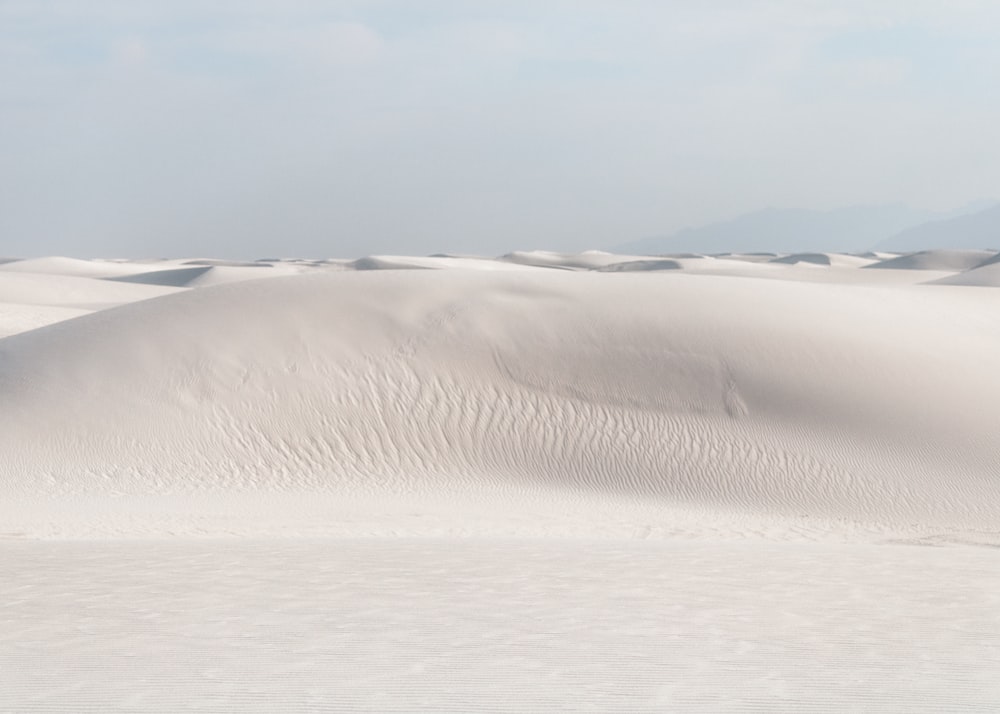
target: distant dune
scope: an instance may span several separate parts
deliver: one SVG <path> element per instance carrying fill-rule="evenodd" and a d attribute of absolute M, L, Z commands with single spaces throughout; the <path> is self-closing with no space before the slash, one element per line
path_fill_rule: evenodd
<path fill-rule="evenodd" d="M 975 287 L 1000 287 L 1000 262 L 992 260 L 984 264 L 955 275 L 946 277 L 933 281 L 934 284 L 945 285 L 959 285 Z"/>
<path fill-rule="evenodd" d="M 866 267 L 878 269 L 937 270 L 968 270 L 974 268 L 991 259 L 996 255 L 996 251 L 978 250 L 927 250 L 919 252 L 901 255 L 870 264 Z"/>

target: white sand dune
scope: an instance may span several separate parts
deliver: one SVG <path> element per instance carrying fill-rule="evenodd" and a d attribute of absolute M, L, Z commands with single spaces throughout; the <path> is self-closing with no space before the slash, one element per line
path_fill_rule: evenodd
<path fill-rule="evenodd" d="M 132 262 L 43 260 L 0 273 L 0 697 L 0 711 L 534 711 L 999 711 L 1000 650 L 1000 408 L 1000 291 L 962 288 L 994 279 L 992 257 L 918 255 L 896 270 L 863 270 L 852 260 L 757 262 L 740 258 L 532 254 L 523 259 L 382 256 L 356 261 L 268 261 L 273 267 L 182 261 Z"/>
<path fill-rule="evenodd" d="M 834 253 L 797 253 L 775 258 L 769 262 L 776 263 L 796 264 L 801 263 L 829 266 L 861 267 L 877 262 L 876 258 Z"/>
<path fill-rule="evenodd" d="M 272 263 L 281 261 L 275 260 L 268 260 L 246 261 L 205 258 L 199 258 L 197 259 L 188 259 L 181 262 L 182 266 L 220 267 L 237 268 L 267 268 Z"/>
<path fill-rule="evenodd" d="M 648 271 L 675 270 L 683 268 L 682 263 L 678 260 L 666 258 L 649 258 L 651 259 L 629 260 L 613 263 L 595 269 L 604 272 L 625 272 Z"/>
<path fill-rule="evenodd" d="M 1000 252 L 997 252 L 996 254 L 974 267 L 978 268 L 984 267 L 998 263 L 1000 263 Z"/>
<path fill-rule="evenodd" d="M 648 259 L 650 256 L 628 256 L 592 250 L 576 254 L 551 252 L 547 251 L 517 251 L 502 256 L 499 260 L 529 266 L 556 268 L 568 270 L 593 270 L 619 263 L 630 262 Z"/>
<path fill-rule="evenodd" d="M 884 260 L 901 256 L 901 253 L 880 251 L 866 251 L 858 254 L 861 257 L 874 259 L 875 260 Z"/>
<path fill-rule="evenodd" d="M 832 253 L 816 253 L 787 255 L 767 254 L 726 254 L 711 256 L 688 253 L 654 256 L 628 256 L 596 251 L 588 251 L 576 254 L 545 251 L 521 251 L 507 254 L 495 260 L 476 256 L 438 255 L 427 257 L 399 256 L 368 256 L 344 265 L 345 269 L 366 270 L 436 269 L 466 269 L 489 270 L 535 268 L 576 271 L 633 272 L 680 270 L 702 274 L 752 277 L 794 281 L 890 284 L 919 283 L 938 277 L 947 277 L 955 272 L 955 268 L 908 270 L 903 266 L 891 273 L 861 273 L 854 269 L 878 262 L 878 258 Z M 802 272 L 812 267 L 832 268 L 825 272 Z M 793 266 L 797 270 L 788 270 L 786 266 Z"/>
<path fill-rule="evenodd" d="M 32 272 L 20 270 L 0 271 L 0 337 L 27 331 L 100 310 L 171 293 L 176 290 L 163 287 L 151 287 L 136 285 L 116 285 L 103 279 L 45 272 Z M 92 272 L 101 275 L 108 271 L 99 266 Z M 87 272 L 70 263 L 68 267 L 83 273 Z M 38 267 L 53 266 L 43 262 Z"/>
<path fill-rule="evenodd" d="M 169 294 L 178 291 L 167 286 L 125 284 L 104 279 L 37 273 L 12 272 L 7 274 L 0 273 L 0 301 L 25 305 L 38 305 L 68 307 L 90 310 L 96 310 Z"/>
<path fill-rule="evenodd" d="M 648 260 L 674 260 L 685 273 L 692 274 L 741 277 L 799 282 L 834 283 L 861 285 L 899 285 L 923 283 L 935 279 L 955 275 L 955 270 L 931 270 L 903 269 L 872 271 L 861 271 L 858 267 L 867 267 L 875 261 L 867 259 L 839 254 L 808 254 L 809 260 L 803 260 L 799 255 L 786 260 L 779 256 L 738 256 L 730 255 L 706 256 L 696 259 L 673 257 Z M 604 270 L 614 270 L 614 263 Z"/>
<path fill-rule="evenodd" d="M 175 287 L 203 287 L 241 281 L 299 274 L 303 268 L 292 265 L 261 263 L 254 265 L 198 265 L 130 274 L 107 278 L 116 281 Z"/>
<path fill-rule="evenodd" d="M 507 270 L 522 270 L 533 266 L 506 262 L 485 258 L 450 256 L 435 256 L 425 257 L 403 256 L 368 256 L 349 263 L 346 267 L 356 270 L 392 270 L 425 269 L 441 270 L 446 269 L 462 269 L 496 271 Z"/>
<path fill-rule="evenodd" d="M 172 267 L 171 263 L 164 261 L 141 262 L 102 260 L 85 260 L 63 257 L 34 258 L 0 263 L 0 271 L 33 273 L 79 277 L 98 278 L 112 277 L 137 273 L 141 270 L 146 271 Z"/>
<path fill-rule="evenodd" d="M 174 287 L 190 287 L 206 274 L 214 269 L 207 266 L 196 266 L 138 273 L 106 278 L 110 280 L 132 283 L 159 285 Z"/>
<path fill-rule="evenodd" d="M 91 313 L 89 310 L 67 307 L 0 302 L 0 338 L 52 324 Z"/>
<path fill-rule="evenodd" d="M 769 262 L 780 255 L 776 253 L 762 252 L 760 253 L 726 253 L 714 254 L 714 257 L 755 263 L 758 262 Z"/>
<path fill-rule="evenodd" d="M 825 253 L 797 253 L 774 258 L 768 262 L 775 263 L 791 264 L 806 263 L 828 266 L 832 264 L 831 258 L 831 254 Z"/>
<path fill-rule="evenodd" d="M 540 499 L 540 508 L 561 509 L 560 493 L 742 513 L 761 518 L 814 517 L 899 527 L 991 529 L 1000 504 L 997 482 L 1000 385 L 993 377 L 1000 341 L 1000 316 L 995 299 L 974 301 L 927 287 L 878 288 L 677 274 L 654 280 L 646 275 L 547 272 L 487 273 L 456 270 L 317 274 L 217 286 L 136 303 L 7 338 L 0 344 L 2 411 L 0 474 L 8 506 L 44 495 L 153 495 L 269 491 L 345 495 L 411 494 L 448 503 L 452 497 L 480 503 L 503 493 Z M 83 530 L 126 527 L 106 512 L 101 525 L 78 523 Z"/>
<path fill-rule="evenodd" d="M 981 250 L 950 250 L 928 250 L 902 255 L 877 262 L 865 267 L 876 269 L 938 270 L 962 271 L 972 268 L 995 255 L 995 251 Z"/>
<path fill-rule="evenodd" d="M 1000 262 L 991 260 L 978 267 L 950 276 L 931 281 L 932 284 L 983 287 L 1000 287 Z"/>

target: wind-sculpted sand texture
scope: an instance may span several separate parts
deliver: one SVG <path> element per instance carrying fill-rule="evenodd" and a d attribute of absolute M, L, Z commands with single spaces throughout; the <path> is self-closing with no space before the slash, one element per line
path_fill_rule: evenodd
<path fill-rule="evenodd" d="M 752 261 L 730 256 L 515 253 L 502 258 L 373 256 L 356 261 L 91 261 L 40 259 L 0 264 L 0 362 L 0 560 L 5 633 L 0 639 L 0 710 L 351 709 L 414 711 L 551 708 L 632 711 L 890 711 L 997 710 L 1000 698 L 989 673 L 997 671 L 1000 520 L 1000 291 L 990 288 L 993 251 L 889 257 L 806 254 Z M 48 674 L 32 662 L 46 652 L 60 652 Z"/>

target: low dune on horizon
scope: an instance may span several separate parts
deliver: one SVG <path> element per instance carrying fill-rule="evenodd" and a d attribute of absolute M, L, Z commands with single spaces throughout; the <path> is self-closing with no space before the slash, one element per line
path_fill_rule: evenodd
<path fill-rule="evenodd" d="M 77 620 L 6 636 L 29 639 L 37 655 L 62 645 L 58 667 L 34 671 L 4 697 L 17 711 L 81 701 L 142 711 L 192 705 L 169 691 L 181 682 L 190 696 L 244 710 L 284 703 L 402 712 L 418 690 L 421 710 L 458 711 L 488 703 L 510 711 L 552 705 L 629 711 L 714 710 L 733 701 L 748 710 L 818 711 L 836 701 L 860 711 L 990 710 L 1000 704 L 1000 567 L 1000 377 L 1000 252 L 934 250 L 908 254 L 631 255 L 518 252 L 495 258 L 456 255 L 230 261 L 192 258 L 150 261 L 37 258 L 0 262 L 0 544 L 11 607 L 31 608 L 26 592 L 46 593 L 61 574 L 84 569 L 116 594 L 142 576 L 161 589 L 146 610 L 169 613 L 176 598 L 194 598 L 211 617 L 223 617 L 211 588 L 259 613 L 295 612 L 273 626 L 320 632 L 314 616 L 335 601 L 358 617 L 397 618 L 414 592 L 420 617 L 390 627 L 412 650 L 397 649 L 371 630 L 372 650 L 311 634 L 314 656 L 291 660 L 276 649 L 248 672 L 233 651 L 209 664 L 238 634 L 223 627 L 216 643 L 186 641 L 184 618 L 171 620 L 169 652 L 194 647 L 199 654 L 157 675 L 154 662 L 131 661 L 135 678 L 151 677 L 143 698 L 107 673 L 74 689 L 65 671 L 83 672 L 89 644 L 62 636 Z M 729 587 L 743 593 L 763 572 L 787 584 L 776 608 L 718 600 Z M 338 657 L 355 669 L 348 689 L 288 694 Z M 437 640 L 444 605 L 462 612 L 455 636 L 492 644 L 471 657 Z M 490 618 L 535 608 L 558 627 L 550 639 Z M 118 600 L 125 619 L 102 631 L 104 657 L 126 657 L 111 645 L 132 629 L 135 603 Z M 531 688 L 525 657 L 542 667 L 564 662 L 548 693 Z M 547 582 L 578 611 L 573 622 L 528 591 Z M 392 569 L 409 583 L 389 586 L 361 610 L 367 588 Z M 259 682 L 258 698 L 213 685 L 212 665 L 230 682 Z M 686 630 L 712 602 L 725 631 Z M 915 613 L 922 618 L 913 652 L 893 639 Z M 812 638 L 778 652 L 767 631 Z M 324 563 L 338 573 L 367 573 L 330 590 Z M 609 625 L 608 596 L 636 605 Z M 206 579 L 229 566 L 246 589 Z M 289 587 L 302 598 L 279 607 L 269 596 Z M 80 583 L 72 601 L 105 607 Z M 484 692 L 486 673 L 500 666 L 503 685 Z M 450 662 L 451 675 L 435 669 L 433 648 Z M 147 557 L 164 576 L 139 575 Z M 188 580 L 205 586 L 186 595 L 174 590 Z M 867 696 L 846 683 L 879 682 Z M 676 610 L 657 600 L 656 593 L 674 593 Z M 602 576 L 613 583 L 605 594 L 592 589 Z M 912 689 L 936 675 L 940 688 Z M 867 616 L 852 618 L 845 597 Z M 952 618 L 933 622 L 938 605 Z M 48 563 L 38 572 L 16 564 Z"/>

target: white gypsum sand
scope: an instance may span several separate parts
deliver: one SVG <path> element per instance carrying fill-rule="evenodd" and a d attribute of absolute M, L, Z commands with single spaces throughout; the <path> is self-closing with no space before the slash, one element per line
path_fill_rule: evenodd
<path fill-rule="evenodd" d="M 0 365 L 0 710 L 217 710 L 522 711 L 540 708 L 609 711 L 995 711 L 1000 705 L 1000 525 L 1000 298 L 990 253 L 949 251 L 908 257 L 811 254 L 766 257 L 519 253 L 502 258 L 374 256 L 357 261 L 92 261 L 41 259 L 0 264 Z"/>

